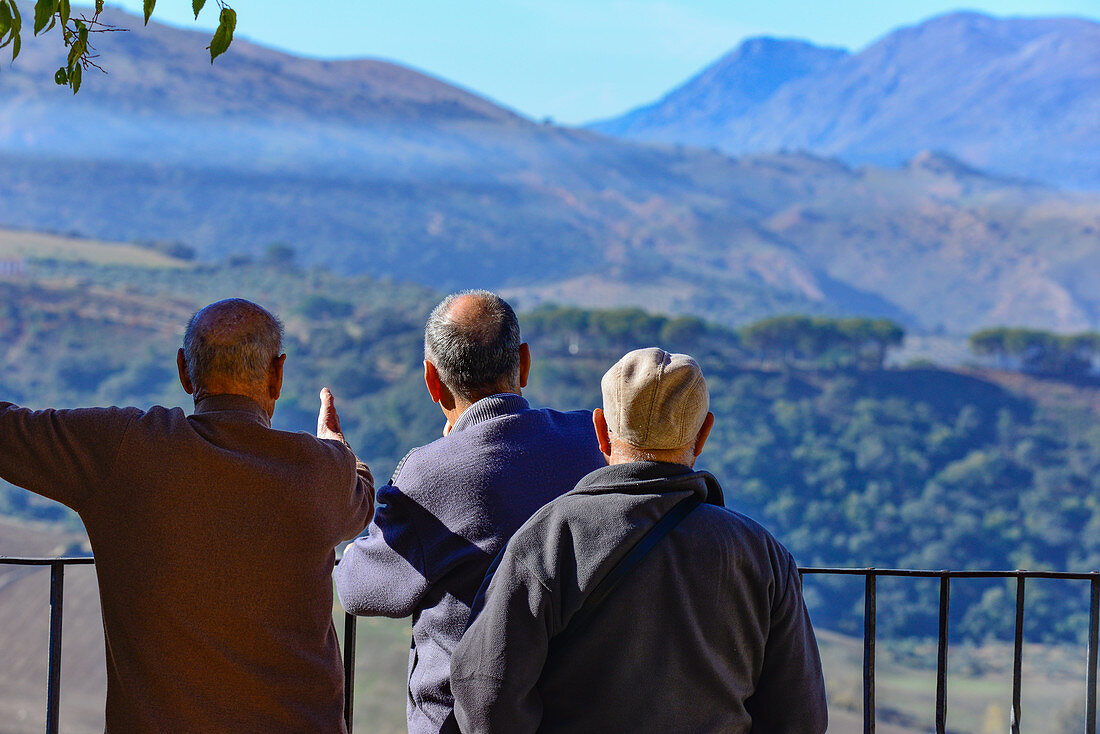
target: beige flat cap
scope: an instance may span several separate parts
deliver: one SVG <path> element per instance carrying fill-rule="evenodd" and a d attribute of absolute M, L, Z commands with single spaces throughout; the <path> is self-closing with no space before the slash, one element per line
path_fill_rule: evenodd
<path fill-rule="evenodd" d="M 643 449 L 677 449 L 693 443 L 704 422 L 709 409 L 709 394 L 700 367 L 693 358 L 684 354 L 671 354 L 658 348 L 646 348 L 629 352 L 605 373 L 601 382 L 604 414 L 612 434 L 633 446 Z"/>

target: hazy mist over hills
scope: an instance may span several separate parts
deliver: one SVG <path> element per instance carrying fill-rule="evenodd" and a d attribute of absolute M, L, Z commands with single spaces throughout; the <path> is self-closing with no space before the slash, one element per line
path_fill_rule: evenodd
<path fill-rule="evenodd" d="M 734 155 L 787 149 L 843 158 L 846 162 L 896 166 L 926 148 L 946 152 L 978 168 L 1070 187 L 1100 188 L 1100 24 L 1077 18 L 995 18 L 976 13 L 955 13 L 892 32 L 854 56 L 798 41 L 752 39 L 659 101 L 617 118 L 594 124 L 592 129 L 636 139 L 717 147 Z"/>
<path fill-rule="evenodd" d="M 106 20 L 136 30 L 95 39 L 108 75 L 89 72 L 77 97 L 51 82 L 62 53 L 54 38 L 29 40 L 17 64 L 0 72 L 0 226 L 77 233 L 101 239 L 180 241 L 206 259 L 261 252 L 274 241 L 292 244 L 303 263 L 450 288 L 479 286 L 502 289 L 525 307 L 547 300 L 593 306 L 634 305 L 737 323 L 780 312 L 883 315 L 918 329 L 964 332 L 1001 322 L 1075 331 L 1100 325 L 1100 296 L 1094 287 L 1100 268 L 1100 195 L 1066 192 L 982 172 L 957 157 L 919 152 L 891 161 L 899 167 L 854 166 L 815 155 L 763 153 L 736 159 L 705 148 L 643 144 L 530 121 L 463 89 L 392 63 L 368 60 L 332 62 L 304 59 L 241 41 L 211 66 L 202 33 L 173 29 L 113 11 Z M 1050 39 L 1026 23 L 959 14 L 893 35 L 857 56 L 796 42 L 753 41 L 696 80 L 698 94 L 684 94 L 677 104 L 699 101 L 720 112 L 719 81 L 748 117 L 785 99 L 808 115 L 824 107 L 791 91 L 826 93 L 811 82 L 851 68 L 895 68 L 900 91 L 912 80 L 887 58 L 942 65 L 940 82 L 959 82 L 961 57 L 937 61 L 924 35 L 942 39 L 947 26 L 992 60 L 1029 39 Z M 1096 28 L 1082 21 L 1036 21 L 1039 28 Z M 1090 55 L 1064 48 L 1086 79 Z M 924 97 L 924 115 L 948 114 Z M 1081 113 L 1078 125 L 1097 121 Z"/>

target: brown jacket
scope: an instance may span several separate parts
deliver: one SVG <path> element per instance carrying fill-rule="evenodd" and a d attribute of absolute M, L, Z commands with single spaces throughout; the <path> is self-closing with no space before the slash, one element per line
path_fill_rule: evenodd
<path fill-rule="evenodd" d="M 342 443 L 271 429 L 266 412 L 250 398 L 224 394 L 199 400 L 194 415 L 161 407 L 32 411 L 0 402 L 0 478 L 67 505 L 81 514 L 95 554 L 105 631 L 108 681 L 105 728 L 111 733 L 178 732 L 343 732 L 342 668 L 332 618 L 332 572 L 335 545 L 362 532 L 373 511 L 374 490 L 369 471 Z"/>

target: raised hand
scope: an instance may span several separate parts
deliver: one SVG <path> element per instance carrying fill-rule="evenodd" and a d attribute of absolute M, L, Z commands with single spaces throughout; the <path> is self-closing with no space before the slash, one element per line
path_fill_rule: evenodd
<path fill-rule="evenodd" d="M 318 416 L 317 433 L 317 438 L 337 440 L 343 443 L 347 443 L 343 435 L 338 414 L 335 407 L 333 393 L 326 387 L 320 391 L 320 408 Z"/>

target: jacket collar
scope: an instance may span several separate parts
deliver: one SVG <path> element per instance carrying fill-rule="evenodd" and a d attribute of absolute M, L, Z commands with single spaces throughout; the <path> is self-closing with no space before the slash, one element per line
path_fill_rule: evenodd
<path fill-rule="evenodd" d="M 530 408 L 527 400 L 519 395 L 508 393 L 502 393 L 486 397 L 473 403 L 459 418 L 451 429 L 451 434 L 490 419 L 518 413 Z"/>
<path fill-rule="evenodd" d="M 232 394 L 206 395 L 195 402 L 195 415 L 219 412 L 231 412 L 243 414 L 267 427 L 271 425 L 270 418 L 261 405 L 251 398 L 244 396 Z"/>
<path fill-rule="evenodd" d="M 581 479 L 573 492 L 588 494 L 611 492 L 637 494 L 652 494 L 665 492 L 691 490 L 697 493 L 706 503 L 724 507 L 724 493 L 716 478 L 706 471 L 694 471 L 687 466 L 675 463 L 640 461 L 612 465 L 595 470 Z"/>

